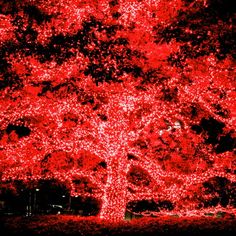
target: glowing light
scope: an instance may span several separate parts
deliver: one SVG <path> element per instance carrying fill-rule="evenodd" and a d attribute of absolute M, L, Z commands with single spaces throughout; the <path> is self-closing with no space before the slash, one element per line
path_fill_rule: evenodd
<path fill-rule="evenodd" d="M 147 14 L 144 10 L 147 5 L 146 1 L 138 2 L 120 1 L 121 18 L 114 23 L 111 16 L 96 22 L 96 17 L 100 20 L 104 13 L 98 9 L 103 9 L 109 15 L 109 4 L 103 1 L 81 8 L 71 1 L 59 1 L 64 7 L 39 5 L 46 13 L 54 12 L 55 18 L 49 23 L 45 22 L 40 26 L 35 23 L 33 28 L 39 33 L 35 42 L 36 46 L 45 50 L 52 46 L 53 37 L 58 37 L 48 58 L 40 53 L 31 56 L 23 50 L 18 49 L 6 56 L 9 66 L 7 73 L 12 69 L 12 77 L 16 73 L 22 81 L 18 89 L 7 86 L 1 90 L 0 99 L 0 173 L 1 181 L 20 180 L 27 182 L 43 179 L 56 179 L 67 184 L 71 196 L 94 197 L 103 200 L 99 216 L 105 220 L 119 221 L 124 219 L 127 204 L 131 201 L 150 199 L 167 200 L 173 202 L 176 208 L 172 211 L 181 215 L 205 214 L 206 209 L 196 210 L 199 198 L 211 198 L 202 193 L 199 185 L 213 177 L 223 177 L 232 182 L 236 181 L 233 152 L 229 150 L 224 152 L 217 151 L 227 134 L 231 139 L 235 134 L 235 98 L 234 83 L 230 70 L 230 58 L 219 62 L 214 55 L 208 55 L 197 58 L 191 57 L 186 59 L 186 66 L 179 68 L 170 64 L 166 59 L 179 51 L 182 45 L 174 39 L 167 43 L 155 44 L 154 32 L 149 32 L 156 24 L 163 25 L 171 22 L 182 6 L 182 1 L 178 0 L 166 1 L 162 0 L 150 1 L 154 6 L 149 6 Z M 206 126 L 205 122 L 225 125 L 215 130 L 219 135 L 215 139 Z M 12 32 L 12 27 L 8 18 L 4 19 L 0 15 L 0 24 L 7 21 Z M 230 207 L 226 208 L 218 206 L 214 209 L 235 212 Z M 25 128 L 31 130 L 29 135 L 18 131 Z M 185 29 L 186 34 L 195 33 L 191 30 Z M 143 13 L 146 21 L 139 20 Z M 96 15 L 89 20 L 87 14 Z M 21 23 L 27 28 L 26 20 Z M 154 13 L 159 15 L 153 20 Z M 132 21 L 136 26 L 132 30 Z M 1 26 L 0 32 L 6 32 Z M 91 24 L 84 28 L 83 24 Z"/>

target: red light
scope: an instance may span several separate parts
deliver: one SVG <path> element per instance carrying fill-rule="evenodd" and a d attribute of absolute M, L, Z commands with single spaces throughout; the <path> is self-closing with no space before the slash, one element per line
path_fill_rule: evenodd
<path fill-rule="evenodd" d="M 158 43 L 153 28 L 158 24 L 160 28 L 172 23 L 179 10 L 185 10 L 181 0 L 163 1 L 119 1 L 117 8 L 122 16 L 115 20 L 111 15 L 116 9 L 109 10 L 108 1 L 100 1 L 80 7 L 78 1 L 63 1 L 52 6 L 34 1 L 40 11 L 46 14 L 56 13 L 50 22 L 44 22 L 40 25 L 33 19 L 32 27 L 38 34 L 32 45 L 26 40 L 28 44 L 24 50 L 14 50 L 5 56 L 9 67 L 1 76 L 0 81 L 10 70 L 14 86 L 7 86 L 0 90 L 0 176 L 2 181 L 21 179 L 25 182 L 42 179 L 55 179 L 68 183 L 72 196 L 93 196 L 102 199 L 100 218 L 116 221 L 124 219 L 127 203 L 134 200 L 151 199 L 164 199 L 175 203 L 175 211 L 179 214 L 204 214 L 207 209 L 197 210 L 198 199 L 210 196 L 203 196 L 200 185 L 214 176 L 224 177 L 235 183 L 235 157 L 232 151 L 219 151 L 219 142 L 226 142 L 223 137 L 235 138 L 235 82 L 232 78 L 232 60 L 229 56 L 220 61 L 212 54 L 202 56 L 186 58 L 184 68 L 179 67 L 168 62 L 169 57 L 178 57 L 184 43 L 173 39 L 168 42 Z M 12 25 L 10 16 L 0 17 L 0 23 L 7 23 L 8 34 L 5 29 L 0 29 L 3 34 L 0 38 L 2 43 L 6 42 L 6 34 L 17 48 L 17 38 L 12 29 L 19 27 L 26 28 L 29 24 L 27 13 L 19 12 L 23 17 L 22 25 Z M 204 117 L 207 122 L 210 118 L 225 125 L 214 143 L 206 143 L 213 135 L 206 130 L 200 131 L 191 129 L 194 124 L 197 130 Z M 142 179 L 129 181 L 127 177 L 135 165 L 144 171 L 134 176 Z M 18 128 L 9 131 L 9 124 L 19 127 L 28 127 L 31 134 L 20 137 Z M 96 24 L 83 27 L 90 14 L 95 16 Z M 44 52 L 29 53 L 27 50 L 35 45 L 44 48 Z M 212 210 L 236 211 L 228 207 L 227 209 L 217 206 Z M 139 186 L 143 178 L 148 178 L 148 184 Z M 53 48 L 50 56 L 46 57 L 47 48 Z M 79 179 L 85 180 L 78 187 L 75 181 Z M 192 34 L 192 30 L 186 29 L 185 33 Z M 115 43 L 118 38 L 122 43 Z M 103 18 L 104 13 L 108 18 Z"/>

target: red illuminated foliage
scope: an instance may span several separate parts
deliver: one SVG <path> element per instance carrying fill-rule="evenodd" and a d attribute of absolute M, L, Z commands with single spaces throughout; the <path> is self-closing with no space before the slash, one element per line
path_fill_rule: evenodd
<path fill-rule="evenodd" d="M 216 22 L 211 18 L 216 16 L 209 10 L 216 6 L 210 1 L 182 1 L 178 0 L 166 1 L 74 1 L 70 0 L 52 1 L 4 1 L 0 19 L 0 25 L 7 23 L 7 29 L 1 28 L 1 51 L 0 96 L 0 169 L 2 183 L 9 180 L 37 181 L 41 179 L 54 179 L 67 184 L 72 196 L 92 197 L 103 200 L 99 217 L 111 220 L 120 220 L 124 218 L 127 203 L 147 200 L 168 203 L 170 207 L 156 207 L 162 211 L 173 210 L 178 213 L 196 210 L 204 212 L 204 208 L 220 206 L 232 211 L 235 204 L 232 199 L 235 192 L 235 124 L 235 84 L 231 50 L 223 47 L 231 47 L 231 16 L 218 12 Z M 203 18 L 200 13 L 208 17 L 209 25 L 202 28 Z M 205 186 L 209 186 L 208 182 L 217 189 L 206 192 Z M 213 32 L 215 28 L 222 33 L 220 38 Z M 220 190 L 216 187 L 224 182 Z M 225 36 L 228 42 L 221 42 Z M 222 25 L 227 26 L 223 31 Z"/>

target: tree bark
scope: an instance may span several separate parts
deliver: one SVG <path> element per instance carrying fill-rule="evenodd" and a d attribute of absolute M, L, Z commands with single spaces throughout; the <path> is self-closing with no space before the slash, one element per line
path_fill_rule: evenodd
<path fill-rule="evenodd" d="M 112 157 L 107 161 L 108 165 L 108 175 L 107 182 L 105 186 L 103 199 L 103 203 L 100 214 L 100 218 L 112 221 L 120 221 L 124 220 L 125 216 L 126 207 L 127 199 L 126 201 L 127 183 L 127 177 L 126 179 L 127 171 L 127 161 L 126 157 Z"/>

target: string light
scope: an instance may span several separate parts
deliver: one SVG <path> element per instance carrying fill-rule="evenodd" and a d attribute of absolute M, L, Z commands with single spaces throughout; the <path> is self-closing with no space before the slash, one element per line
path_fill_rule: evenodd
<path fill-rule="evenodd" d="M 18 99 L 17 103 L 13 101 L 6 91 L 0 97 L 0 113 L 1 129 L 3 133 L 0 143 L 0 172 L 1 181 L 16 180 L 22 180 L 26 182 L 43 179 L 56 179 L 61 182 L 67 183 L 71 196 L 95 197 L 102 200 L 102 204 L 99 217 L 106 220 L 119 221 L 124 219 L 127 204 L 132 201 L 147 199 L 156 199 L 169 200 L 175 204 L 175 212 L 179 214 L 202 214 L 207 211 L 194 209 L 196 203 L 190 201 L 183 204 L 191 192 L 191 188 L 217 176 L 224 177 L 232 182 L 236 181 L 236 174 L 225 172 L 226 167 L 232 167 L 233 155 L 230 151 L 222 154 L 216 153 L 213 147 L 204 143 L 204 134 L 199 135 L 190 128 L 193 124 L 198 125 L 203 117 L 212 117 L 216 120 L 225 123 L 224 134 L 235 128 L 235 118 L 231 116 L 225 118 L 216 113 L 213 103 L 219 104 L 233 114 L 235 108 L 233 103 L 235 96 L 233 82 L 230 78 L 229 65 L 217 61 L 212 55 L 197 59 L 187 60 L 188 67 L 180 72 L 177 68 L 159 60 L 152 61 L 151 66 L 143 59 L 135 58 L 143 67 L 145 72 L 150 69 L 161 68 L 162 72 L 166 77 L 168 90 L 171 98 L 166 99 L 162 83 L 140 84 L 140 78 L 136 79 L 130 74 L 124 74 L 122 83 L 100 83 L 97 87 L 91 77 L 82 73 L 88 65 L 88 58 L 80 53 L 59 65 L 55 62 L 47 63 L 40 63 L 38 59 L 30 56 L 24 56 L 18 51 L 11 60 L 12 68 L 22 72 L 19 66 L 19 62 L 25 66 L 31 73 L 30 79 L 23 74 L 23 88 L 14 94 Z M 125 15 L 119 20 L 124 22 L 128 21 L 128 17 L 136 18 L 139 13 L 136 9 L 143 9 L 143 3 L 131 4 L 126 10 L 127 2 L 122 0 L 120 11 Z M 136 31 L 136 38 L 131 33 L 127 33 L 126 38 L 130 40 L 134 52 L 140 49 L 140 54 L 144 53 L 139 46 L 141 35 L 147 42 L 150 36 L 146 38 L 143 32 L 143 22 L 139 21 Z M 140 167 L 139 177 L 150 179 L 148 186 L 139 186 L 140 181 L 129 182 L 128 177 L 135 165 Z M 68 22 L 72 17 L 65 13 L 65 23 L 57 27 L 57 33 L 74 35 L 72 22 Z M 6 132 L 9 124 L 30 127 L 30 136 L 19 137 L 16 131 Z M 75 4 L 66 5 L 66 9 L 81 22 L 85 15 L 85 11 L 79 11 Z M 46 26 L 39 29 L 40 35 L 38 41 L 46 43 L 51 32 Z M 174 42 L 164 46 L 167 54 L 179 48 L 179 44 Z M 190 109 L 193 104 L 198 104 L 200 110 L 197 118 L 193 119 Z M 43 82 L 50 82 L 50 89 L 40 96 L 38 92 L 43 90 Z M 161 23 L 170 17 L 166 11 L 158 17 Z M 193 82 L 185 84 L 182 79 L 183 74 L 190 76 Z M 41 84 L 34 92 L 31 91 L 33 82 Z M 220 90 L 225 90 L 226 96 L 219 101 Z M 53 93 L 53 88 L 62 86 L 63 82 L 65 88 Z M 179 9 L 182 1 L 170 1 Z M 71 91 L 68 86 L 69 82 L 73 84 L 73 88 L 76 92 Z M 87 47 L 93 50 L 95 46 L 94 42 Z M 73 76 L 77 78 L 75 83 L 70 81 Z M 208 164 L 206 160 L 212 160 L 212 167 Z M 225 209 L 218 206 L 213 211 Z M 160 58 L 152 52 L 152 58 Z M 114 67 L 116 62 L 108 60 Z M 92 12 L 92 5 L 88 10 Z M 235 211 L 228 207 L 228 211 Z M 51 26 L 57 25 L 54 21 Z M 131 12 L 126 11 L 131 8 Z M 74 19 L 73 24 L 77 24 Z"/>

